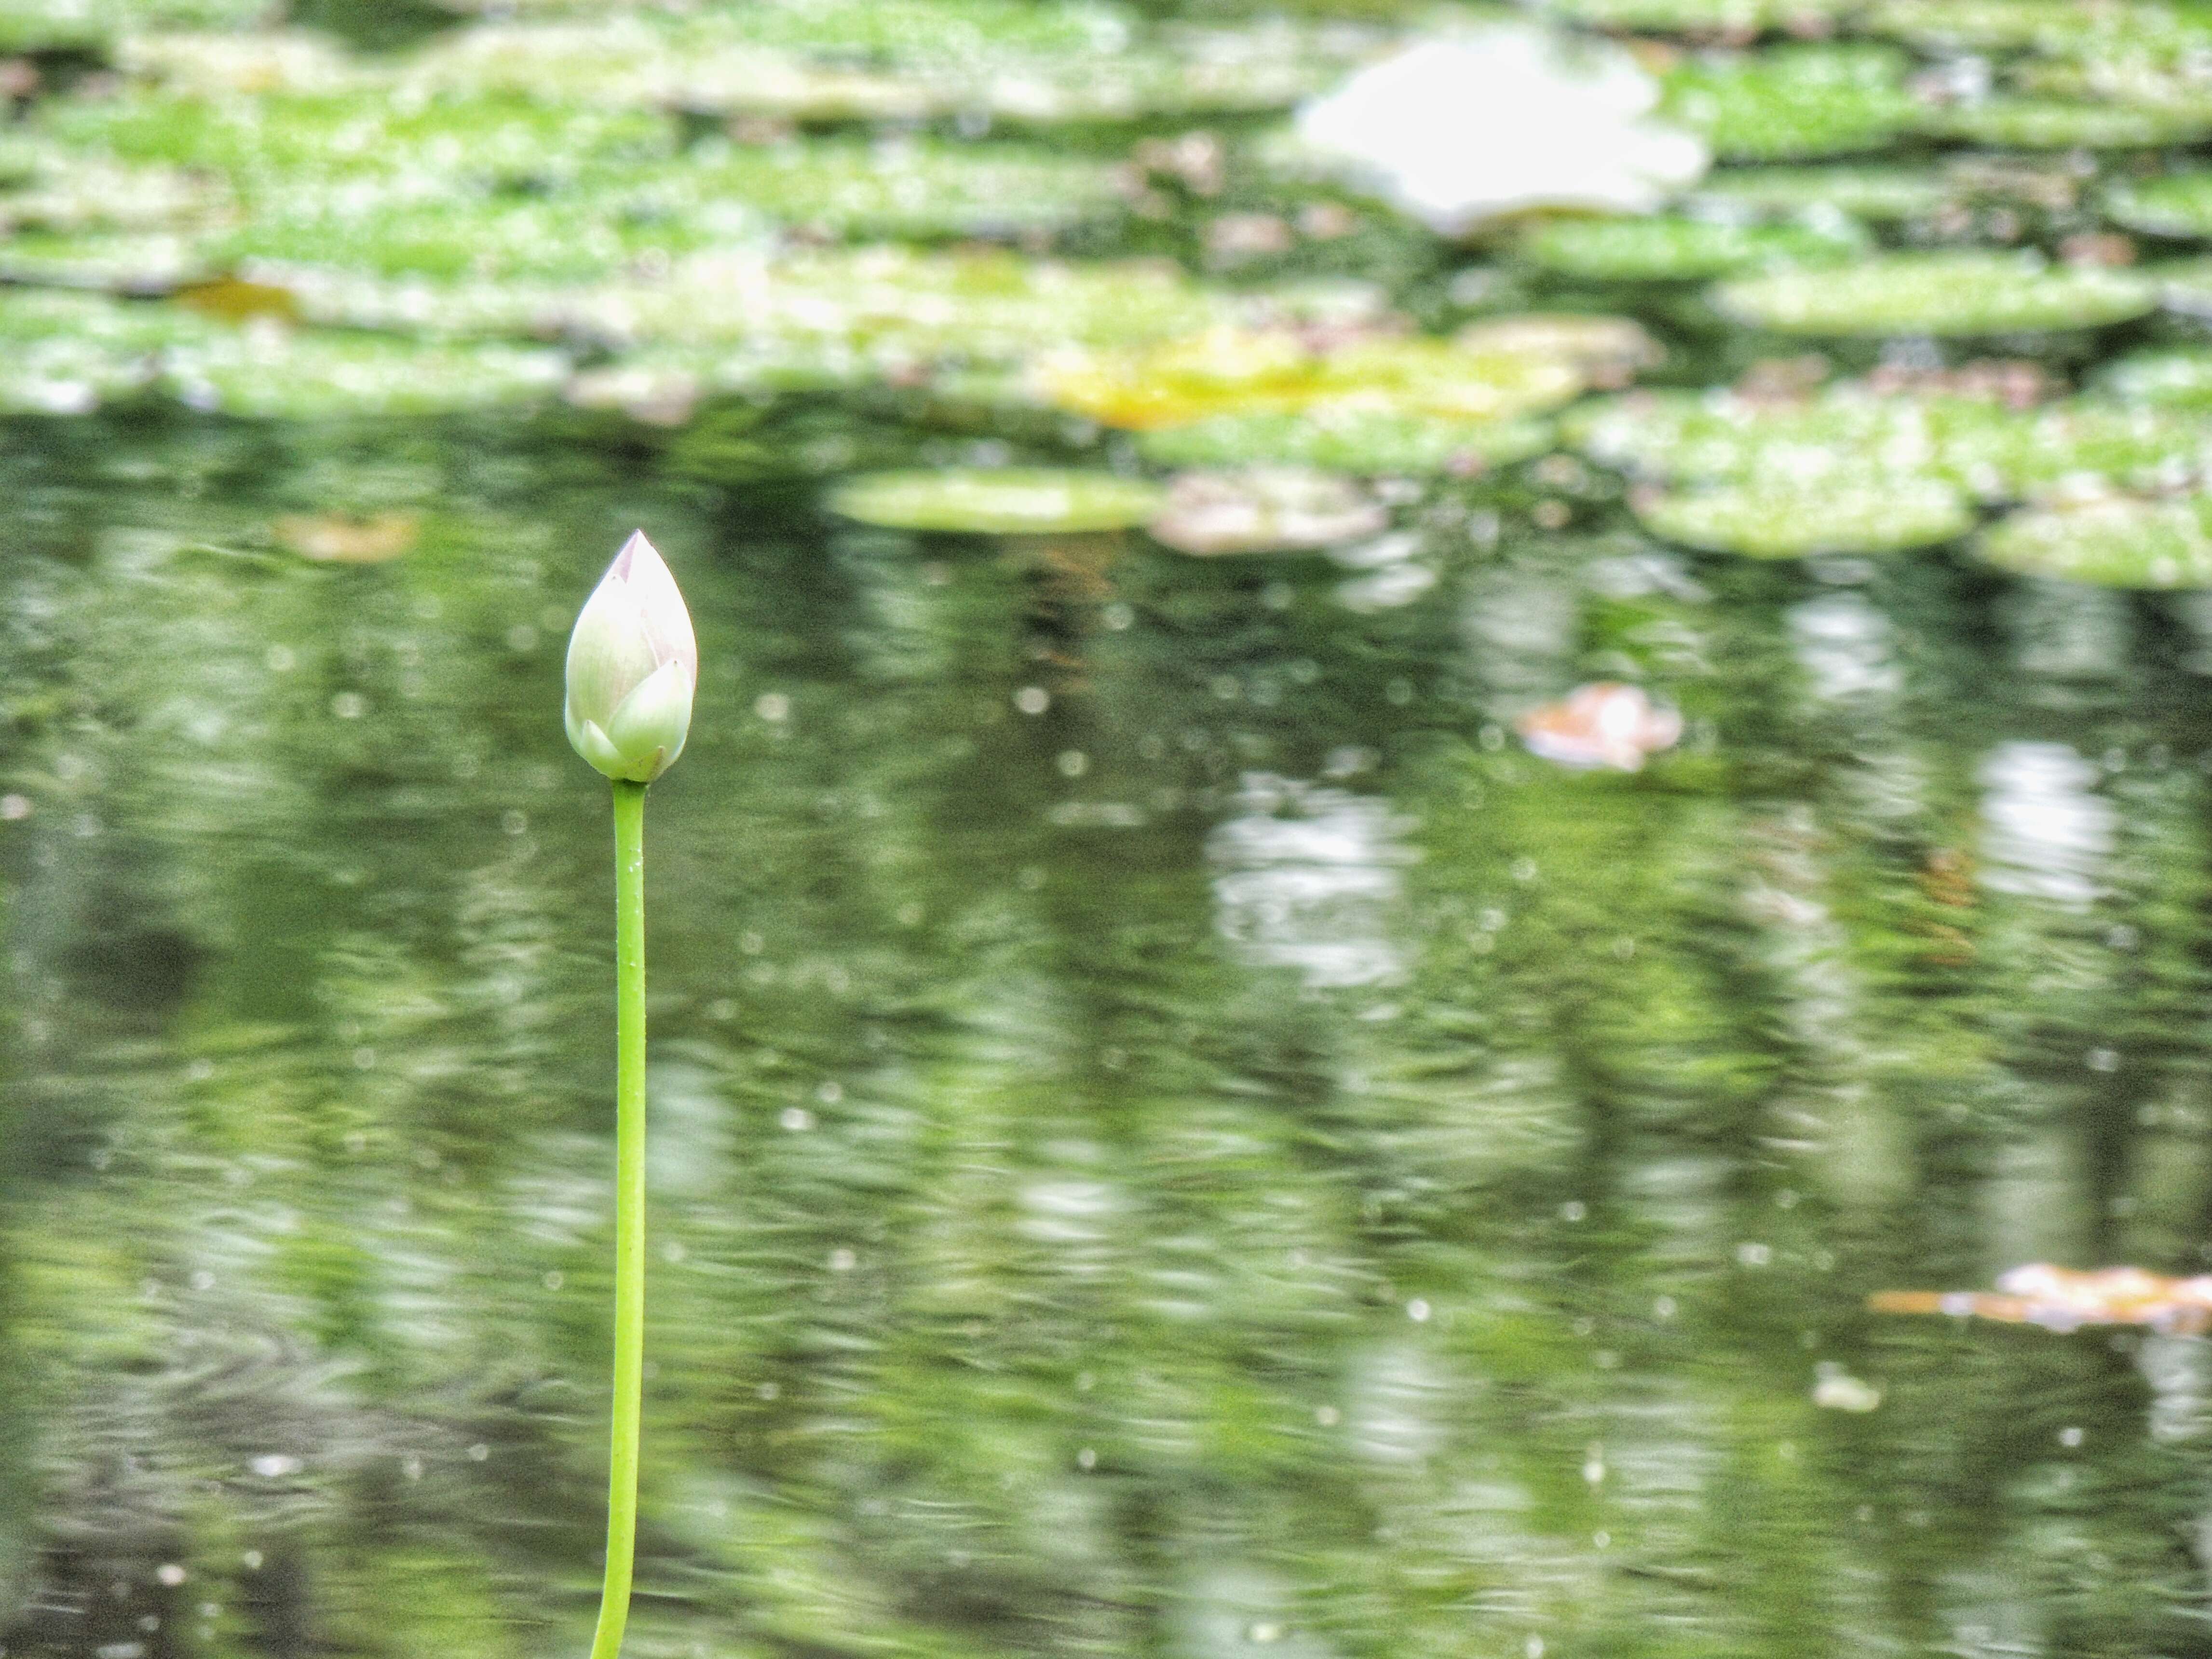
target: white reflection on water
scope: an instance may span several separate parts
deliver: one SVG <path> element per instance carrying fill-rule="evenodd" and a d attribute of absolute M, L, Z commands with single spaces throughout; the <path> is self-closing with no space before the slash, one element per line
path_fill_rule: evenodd
<path fill-rule="evenodd" d="M 1239 959 L 1253 965 L 1295 968 L 1312 988 L 1376 984 L 1400 976 L 1402 954 L 1386 934 L 1387 909 L 1400 890 L 1399 870 L 1416 855 L 1398 839 L 1412 826 L 1381 800 L 1265 774 L 1248 774 L 1236 799 L 1241 814 L 1217 827 L 1209 842 L 1209 853 L 1219 872 L 1213 881 L 1218 930 Z"/>
<path fill-rule="evenodd" d="M 1996 746 L 1982 766 L 1984 850 L 1989 868 L 1984 880 L 1993 890 L 2039 897 L 2070 906 L 2086 905 L 2100 893 L 2102 871 L 2112 848 L 2117 815 L 2112 803 L 2092 791 L 2099 774 L 2095 766 L 2064 744 L 2014 740 Z"/>
<path fill-rule="evenodd" d="M 1887 617 L 1860 594 L 1837 592 L 1803 603 L 1789 611 L 1788 620 L 1796 658 L 1808 674 L 1816 696 L 1826 700 L 1896 692 L 1903 687 L 1903 672 L 1893 654 L 1893 631 Z"/>

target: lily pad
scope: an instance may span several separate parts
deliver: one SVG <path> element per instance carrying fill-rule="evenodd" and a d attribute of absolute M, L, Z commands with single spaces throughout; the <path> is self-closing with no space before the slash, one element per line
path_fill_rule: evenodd
<path fill-rule="evenodd" d="M 1909 60 L 1892 48 L 1865 45 L 1822 45 L 1780 48 L 1765 53 L 1690 59 L 1668 76 L 1665 109 L 1669 116 L 1701 134 L 1721 159 L 1736 161 L 1808 160 L 1881 149 L 1911 125 L 1920 108 L 1904 84 Z"/>
<path fill-rule="evenodd" d="M 2116 149 L 2148 148 L 2197 142 L 2212 131 L 2212 108 L 2181 106 L 2165 107 L 2022 97 L 1996 97 L 1977 101 L 1936 106 L 1923 112 L 1917 124 L 1920 131 L 1986 145 L 2032 149 Z"/>
<path fill-rule="evenodd" d="M 2124 588 L 2166 589 L 2212 587 L 2212 496 L 2200 494 L 2160 501 L 2113 498 L 2017 514 L 1989 528 L 1978 540 L 1975 550 L 1986 562 L 2015 574 Z"/>
<path fill-rule="evenodd" d="M 119 301 L 103 295 L 17 289 L 0 290 L 0 410 L 13 414 L 86 414 L 116 398 L 136 393 L 152 382 L 161 349 L 204 337 L 210 330 L 207 323 L 171 306 Z"/>
<path fill-rule="evenodd" d="M 137 234 L 94 232 L 80 234 L 29 233 L 0 240 L 0 281 L 106 290 L 126 294 L 160 295 L 214 274 L 192 237 L 167 231 Z"/>
<path fill-rule="evenodd" d="M 113 52 L 116 66 L 129 76 L 162 84 L 171 91 L 201 95 L 326 93 L 343 90 L 367 75 L 333 38 L 305 29 L 264 29 L 249 33 L 174 32 L 125 34 Z"/>
<path fill-rule="evenodd" d="M 1044 363 L 1039 373 L 1039 386 L 1047 401 L 1110 426 L 1139 430 L 1183 425 L 1221 415 L 1283 414 L 1341 408 L 1471 420 L 1494 419 L 1540 410 L 1567 401 L 1582 391 L 1586 378 L 1576 366 L 1554 356 L 1473 351 L 1443 340 L 1367 334 L 1325 348 L 1291 331 L 1225 328 L 1137 351 L 1069 354 Z"/>
<path fill-rule="evenodd" d="M 741 346 L 774 359 L 798 355 L 849 360 L 857 372 L 906 374 L 941 360 L 972 364 L 1012 362 L 1066 345 L 1110 347 L 1171 337 L 1229 320 L 1237 309 L 1228 296 L 1201 289 L 1166 264 L 1137 261 L 1066 264 L 997 253 L 930 253 L 888 246 L 802 253 L 735 252 L 682 261 L 665 276 L 611 283 L 565 298 L 561 320 L 578 332 L 620 343 Z"/>
<path fill-rule="evenodd" d="M 255 419 L 307 420 L 359 416 L 429 415 L 535 404 L 556 392 L 569 372 L 564 354 L 500 345 L 428 344 L 370 335 L 295 330 L 275 324 L 225 331 L 198 344 L 172 351 L 164 365 L 163 385 L 189 407 Z"/>
<path fill-rule="evenodd" d="M 471 187 L 538 186 L 574 178 L 587 167 L 667 159 L 677 151 L 677 127 L 669 116 L 648 110 L 541 104 L 519 98 L 397 100 L 386 88 L 345 94 L 199 97 L 157 91 L 53 100 L 38 111 L 39 130 L 63 143 L 132 161 L 167 163 L 226 174 L 248 190 L 258 179 L 287 176 L 300 179 L 376 175 L 425 180 L 448 192 Z"/>
<path fill-rule="evenodd" d="M 1142 434 L 1139 448 L 1149 460 L 1179 467 L 1230 467 L 1267 463 L 1371 476 L 1478 471 L 1544 454 L 1554 447 L 1553 429 L 1547 422 L 1528 419 L 1467 420 L 1343 407 L 1308 411 L 1225 415 Z"/>
<path fill-rule="evenodd" d="M 2129 403 L 2212 413 L 2212 350 L 2179 349 L 2133 354 L 2105 366 L 2096 376 L 2096 386 L 2106 395 Z"/>
<path fill-rule="evenodd" d="M 1174 480 L 1169 501 L 1149 526 L 1154 538 L 1177 550 L 1200 556 L 1306 550 L 1340 546 L 1374 535 L 1388 525 L 1388 513 L 1380 503 L 1349 479 L 1304 469 L 1255 467 L 1235 471 L 1182 473 Z"/>
<path fill-rule="evenodd" d="M 1826 225 L 1746 225 L 1681 216 L 1559 220 L 1534 228 L 1516 244 L 1520 258 L 1559 274 L 1595 281 L 1630 282 L 1701 280 L 1745 270 L 1790 265 L 1838 264 L 1863 253 L 1870 245 L 1864 233 L 1849 220 L 1835 219 Z"/>
<path fill-rule="evenodd" d="M 2168 484 L 2200 469 L 2211 440 L 2187 414 L 2087 398 L 2021 411 L 1990 399 L 1954 396 L 1881 396 L 1847 384 L 1802 402 L 1776 405 L 1732 394 L 1643 392 L 1577 411 L 1565 422 L 1569 441 L 1593 458 L 1640 477 L 1680 481 L 1775 482 L 1810 489 L 1854 475 L 1936 479 L 1985 501 L 2011 500 L 2064 483 L 2094 478 L 2131 487 Z"/>
<path fill-rule="evenodd" d="M 1723 314 L 1738 322 L 1784 333 L 1832 337 L 1978 336 L 2091 328 L 2133 319 L 2157 308 L 2159 288 L 2138 272 L 2098 267 L 2052 267 L 2033 255 L 1983 252 L 1892 253 L 1835 270 L 1798 270 L 1737 279 L 1715 289 L 1712 302 Z"/>
<path fill-rule="evenodd" d="M 1093 471 L 1007 468 L 993 470 L 954 469 L 876 473 L 854 478 L 832 493 L 829 507 L 845 517 L 889 528 L 1000 535 L 1034 535 L 1111 531 L 1143 524 L 1162 509 L 1167 492 L 1150 483 Z"/>
<path fill-rule="evenodd" d="M 2192 171 L 2120 185 L 2107 193 L 2105 204 L 2107 216 L 2127 228 L 2147 234 L 2179 239 L 2212 239 L 2212 171 Z"/>
<path fill-rule="evenodd" d="M 1796 558 L 1827 554 L 1881 554 L 1954 541 L 1972 529 L 1977 515 L 1962 491 L 1938 479 L 1891 476 L 1828 478 L 1814 488 L 1793 483 L 1754 483 L 1638 498 L 1633 504 L 1639 521 L 1656 536 L 1687 547 L 1763 558 Z"/>
<path fill-rule="evenodd" d="M 1599 28 L 1643 33 L 1741 35 L 1779 30 L 1805 32 L 1823 28 L 1854 7 L 1855 0 L 1552 0 L 1546 10 L 1567 21 Z"/>
<path fill-rule="evenodd" d="M 1926 217 L 1957 198 L 1957 187 L 1939 173 L 1908 167 L 1835 166 L 1828 167 L 1729 168 L 1711 174 L 1692 195 L 1698 204 L 1764 216 L 1793 217 L 1809 212 L 1837 213 L 1871 222 L 1900 222 Z"/>
<path fill-rule="evenodd" d="M 849 237 L 1004 237 L 1064 229 L 1118 205 L 1115 173 L 1103 162 L 1025 146 L 889 142 L 869 145 L 820 143 L 732 149 L 706 161 L 695 159 L 668 181 L 714 199 L 741 201 L 769 216 Z"/>
<path fill-rule="evenodd" d="M 2063 52 L 2079 50 L 2091 43 L 2170 37 L 2180 26 L 2179 15 L 2171 8 L 2156 3 L 2114 4 L 2108 0 L 1878 0 L 1860 21 L 1863 27 L 1935 52 L 2033 50 Z"/>

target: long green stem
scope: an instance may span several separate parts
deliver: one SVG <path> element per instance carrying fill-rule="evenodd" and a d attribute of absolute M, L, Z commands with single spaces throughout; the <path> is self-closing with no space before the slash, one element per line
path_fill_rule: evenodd
<path fill-rule="evenodd" d="M 590 1659 L 617 1659 L 623 1638 L 631 1591 L 636 1516 L 642 1378 L 645 1285 L 645 999 L 643 849 L 645 785 L 619 781 L 613 783 L 617 917 L 617 1069 L 616 1293 L 608 1530 L 603 1601 Z"/>

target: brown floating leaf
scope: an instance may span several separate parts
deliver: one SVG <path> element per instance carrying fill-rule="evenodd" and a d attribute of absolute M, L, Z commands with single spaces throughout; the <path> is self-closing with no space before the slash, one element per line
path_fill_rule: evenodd
<path fill-rule="evenodd" d="M 280 544 L 313 562 L 360 564 L 382 562 L 398 558 L 414 550 L 419 537 L 420 521 L 416 514 L 393 512 L 357 518 L 339 514 L 304 514 L 280 516 L 272 522 L 271 532 Z"/>
<path fill-rule="evenodd" d="M 1869 1311 L 1914 1315 L 1935 1314 L 2035 1325 L 2058 1332 L 2092 1325 L 2144 1326 L 2171 1334 L 2199 1334 L 2212 1328 L 2212 1274 L 2170 1279 L 2128 1266 L 2076 1271 L 2039 1262 L 2012 1269 L 1997 1277 L 1996 1291 L 1883 1291 L 1868 1297 Z"/>

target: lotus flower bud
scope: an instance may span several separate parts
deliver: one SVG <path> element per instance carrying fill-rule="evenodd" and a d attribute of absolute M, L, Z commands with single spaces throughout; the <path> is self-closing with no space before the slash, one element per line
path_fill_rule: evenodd
<path fill-rule="evenodd" d="M 647 784 L 663 774 L 679 755 L 686 739 L 697 674 L 697 647 L 688 611 L 669 568 L 641 531 L 629 537 L 583 608 L 574 627 L 567 659 L 564 718 L 568 740 L 590 765 L 612 779 Z"/>

